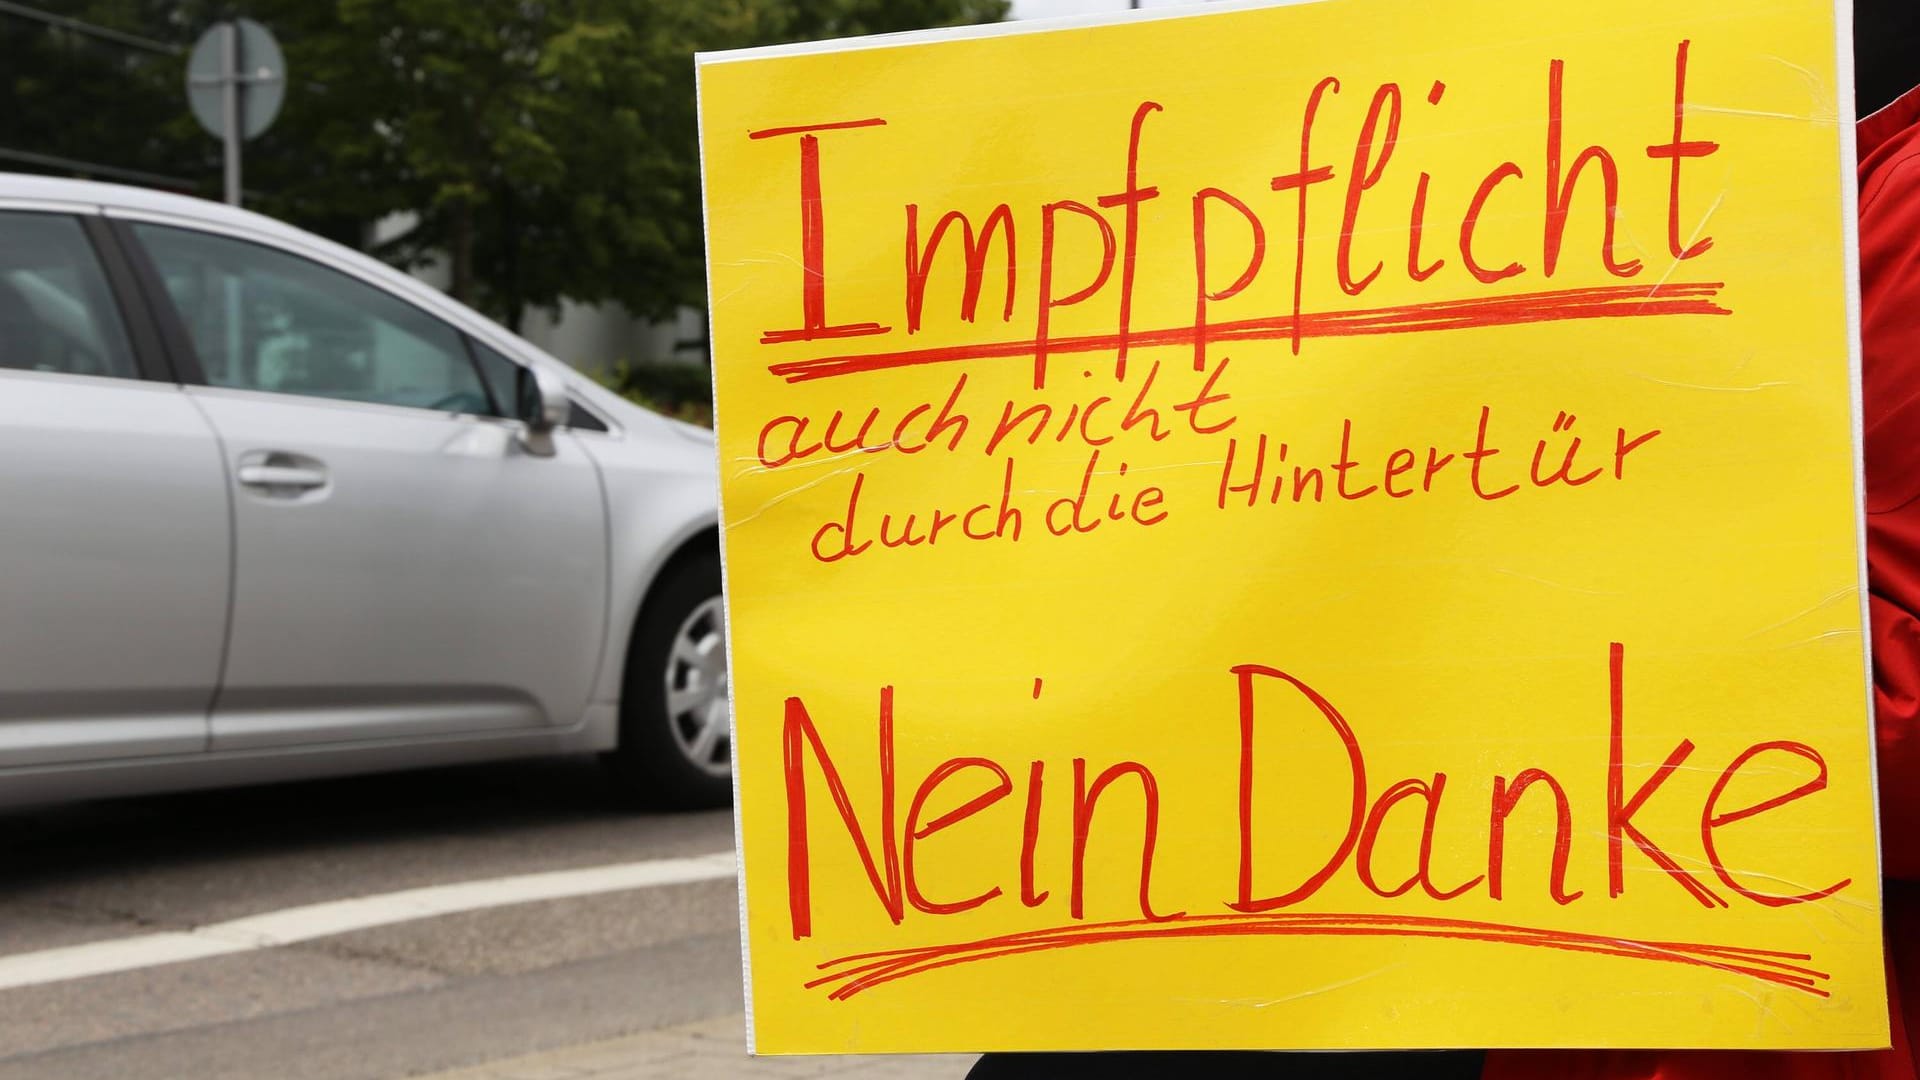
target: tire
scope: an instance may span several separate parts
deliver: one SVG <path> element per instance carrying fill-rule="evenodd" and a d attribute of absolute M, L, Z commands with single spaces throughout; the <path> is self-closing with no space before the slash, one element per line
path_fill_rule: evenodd
<path fill-rule="evenodd" d="M 623 687 L 618 746 L 608 760 L 625 799 L 644 805 L 686 809 L 724 806 L 730 803 L 732 754 L 720 566 L 716 553 L 703 553 L 679 560 L 647 600 L 629 645 Z"/>

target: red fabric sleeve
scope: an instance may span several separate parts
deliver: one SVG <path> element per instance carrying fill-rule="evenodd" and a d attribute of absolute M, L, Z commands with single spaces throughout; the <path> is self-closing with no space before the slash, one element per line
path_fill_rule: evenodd
<path fill-rule="evenodd" d="M 1899 160 L 1882 163 L 1862 194 L 1861 229 L 1864 447 L 1871 621 L 1885 873 L 1896 878 L 1920 878 L 1920 616 L 1920 449 L 1920 149 L 1901 140 Z"/>

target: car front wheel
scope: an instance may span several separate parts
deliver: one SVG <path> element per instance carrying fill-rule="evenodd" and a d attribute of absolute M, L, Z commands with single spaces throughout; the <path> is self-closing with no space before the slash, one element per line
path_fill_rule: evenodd
<path fill-rule="evenodd" d="M 644 609 L 629 648 L 622 703 L 619 744 L 610 761 L 625 793 L 647 804 L 692 808 L 726 805 L 731 795 L 732 752 L 724 610 L 718 556 L 710 553 L 686 559 L 670 571 Z"/>

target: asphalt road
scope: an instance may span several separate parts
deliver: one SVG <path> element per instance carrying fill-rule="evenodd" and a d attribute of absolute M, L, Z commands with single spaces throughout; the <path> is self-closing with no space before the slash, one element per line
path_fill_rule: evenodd
<path fill-rule="evenodd" d="M 742 1010 L 736 892 L 731 876 L 485 908 L 221 955 L 77 977 L 58 964 L 29 984 L 0 990 L 0 1080 L 175 1077 L 307 1080 L 398 1077 L 430 1073 L 737 1014 Z M 300 906 L 456 882 L 727 852 L 734 838 L 728 813 L 652 814 L 619 809 L 593 761 L 519 763 L 0 812 L 0 966 L 25 954 L 183 930 Z"/>

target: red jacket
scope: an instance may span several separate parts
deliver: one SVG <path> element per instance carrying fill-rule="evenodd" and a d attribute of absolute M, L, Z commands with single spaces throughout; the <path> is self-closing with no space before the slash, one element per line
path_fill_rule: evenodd
<path fill-rule="evenodd" d="M 1497 1080 L 1920 1080 L 1920 1068 L 1907 1033 L 1920 1031 L 1920 87 L 1860 122 L 1857 128 L 1862 309 L 1864 445 L 1869 583 L 1881 811 L 1892 1048 L 1870 1053 L 1803 1053 L 1632 1051 L 1495 1052 L 1489 1055 L 1484 1077 Z"/>

